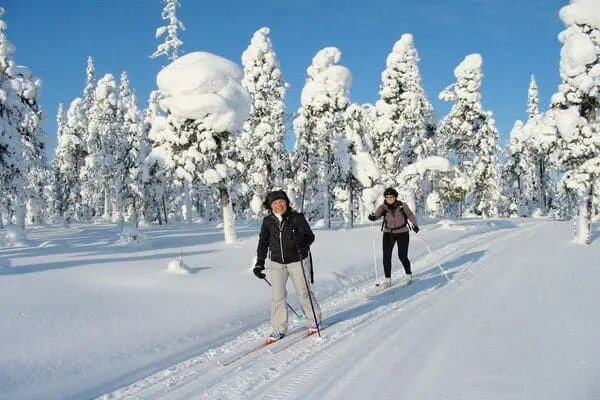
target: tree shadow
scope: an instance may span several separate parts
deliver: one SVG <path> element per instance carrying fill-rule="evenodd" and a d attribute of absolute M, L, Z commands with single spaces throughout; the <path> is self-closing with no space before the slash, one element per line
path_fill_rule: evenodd
<path fill-rule="evenodd" d="M 180 254 L 179 252 L 162 253 L 158 256 L 155 254 L 150 254 L 138 256 L 110 257 L 102 257 L 90 259 L 79 259 L 70 261 L 66 260 L 43 263 L 38 263 L 0 269 L 0 276 L 7 275 L 11 275 L 26 274 L 52 270 L 66 269 L 69 268 L 84 267 L 88 265 L 113 263 L 150 260 L 155 261 L 159 258 L 170 259 L 177 258 Z M 210 269 L 210 267 L 188 267 L 190 273 L 194 274 L 205 269 Z M 214 252 L 213 250 L 207 251 L 186 252 L 185 256 L 205 254 Z"/>
<path fill-rule="evenodd" d="M 212 244 L 224 241 L 222 228 L 211 227 L 199 225 L 167 225 L 160 227 L 153 227 L 147 230 L 141 229 L 140 233 L 148 238 L 146 243 L 119 244 L 118 239 L 119 232 L 115 225 L 88 224 L 90 225 L 73 225 L 69 228 L 57 227 L 50 227 L 46 232 L 32 232 L 32 236 L 43 236 L 49 240 L 28 239 L 24 246 L 0 248 L 0 255 L 11 258 L 76 254 L 78 256 L 110 255 L 155 250 L 179 249 L 202 244 Z M 238 240 L 243 240 L 256 234 L 259 230 L 243 227 L 237 231 Z"/>

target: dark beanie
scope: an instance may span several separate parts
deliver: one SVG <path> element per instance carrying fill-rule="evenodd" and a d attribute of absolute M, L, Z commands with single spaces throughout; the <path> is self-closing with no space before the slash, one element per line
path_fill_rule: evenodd
<path fill-rule="evenodd" d="M 265 208 L 270 210 L 271 208 L 271 204 L 276 200 L 284 200 L 286 203 L 286 205 L 289 209 L 290 201 L 285 191 L 281 190 L 276 190 L 267 193 L 266 198 L 263 204 Z"/>
<path fill-rule="evenodd" d="M 386 196 L 390 195 L 396 197 L 398 197 L 398 193 L 394 188 L 390 187 L 389 187 L 385 189 L 383 195 Z"/>

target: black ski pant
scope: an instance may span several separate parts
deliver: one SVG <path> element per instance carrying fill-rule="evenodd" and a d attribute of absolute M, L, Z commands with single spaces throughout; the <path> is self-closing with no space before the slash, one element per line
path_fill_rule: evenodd
<path fill-rule="evenodd" d="M 391 233 L 393 232 L 384 232 L 382 241 L 383 245 L 383 260 L 384 274 L 386 278 L 391 278 L 391 268 L 392 262 L 391 262 L 393 247 L 397 242 L 398 250 L 398 256 L 404 268 L 405 274 L 411 274 L 411 264 L 408 258 L 409 236 L 409 232 Z"/>

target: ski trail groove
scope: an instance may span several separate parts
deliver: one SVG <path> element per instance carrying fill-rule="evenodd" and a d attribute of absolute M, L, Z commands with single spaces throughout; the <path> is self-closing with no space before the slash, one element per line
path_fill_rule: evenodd
<path fill-rule="evenodd" d="M 350 316 L 347 320 L 336 321 L 333 326 L 325 330 L 326 336 L 317 343 L 306 344 L 307 339 L 302 340 L 279 353 L 267 356 L 267 351 L 260 351 L 220 371 L 215 362 L 228 349 L 240 344 L 247 343 L 260 333 L 260 327 L 246 333 L 218 348 L 212 349 L 198 356 L 166 368 L 146 378 L 101 397 L 105 399 L 134 398 L 175 398 L 178 392 L 189 392 L 187 396 L 225 399 L 234 396 L 244 397 L 262 388 L 274 378 L 289 373 L 297 363 L 309 362 L 318 355 L 327 354 L 316 362 L 305 372 L 281 389 L 280 396 L 286 396 L 290 387 L 296 388 L 338 357 L 336 349 L 331 347 L 337 342 L 352 334 L 373 319 L 383 318 L 393 311 L 404 308 L 407 303 L 419 303 L 418 299 L 443 289 L 448 289 L 444 279 L 443 284 L 423 289 L 397 301 L 378 307 L 363 314 Z M 415 275 L 422 275 L 416 281 L 416 285 L 421 280 L 441 275 L 437 268 L 436 258 L 443 264 L 454 256 L 461 254 L 496 235 L 499 239 L 494 244 L 512 237 L 510 229 L 501 229 L 485 230 L 485 225 L 482 232 L 475 231 L 433 250 L 434 257 L 427 251 L 423 252 L 415 264 Z M 347 306 L 360 307 L 365 301 L 361 293 L 373 283 L 369 280 L 355 286 L 353 291 L 347 290 L 328 299 L 324 307 L 330 317 L 343 312 Z M 257 362 L 266 360 L 267 367 L 253 372 L 249 371 Z M 461 272 L 463 265 L 450 268 L 449 273 L 455 274 L 454 270 L 458 268 L 460 274 L 473 275 L 470 269 Z M 458 280 L 451 279 L 452 283 L 461 285 L 470 280 L 465 276 Z M 529 230 L 536 227 L 532 222 L 531 227 L 524 223 L 517 231 Z M 207 379 L 198 382 L 200 376 Z M 276 398 L 274 393 L 267 398 Z M 467 260 L 467 264 L 474 262 Z"/>

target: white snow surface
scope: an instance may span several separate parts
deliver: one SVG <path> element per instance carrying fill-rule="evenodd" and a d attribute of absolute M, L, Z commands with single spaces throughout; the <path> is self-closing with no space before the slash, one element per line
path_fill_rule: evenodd
<path fill-rule="evenodd" d="M 177 117 L 184 119 L 203 120 L 206 127 L 218 132 L 228 131 L 233 132 L 241 130 L 243 123 L 250 113 L 250 96 L 241 83 L 243 72 L 237 64 L 225 58 L 206 52 L 193 52 L 178 58 L 160 71 L 157 77 L 157 84 L 164 97 L 159 102 L 164 111 L 168 110 Z"/>
<path fill-rule="evenodd" d="M 110 224 L 28 227 L 28 241 L 21 246 L 0 248 L 0 258 L 12 260 L 11 265 L 0 269 L 0 398 L 4 400 L 53 399 L 435 399 L 597 399 L 600 392 L 600 323 L 598 282 L 600 278 L 600 226 L 594 226 L 592 244 L 586 247 L 572 243 L 572 223 L 535 219 L 486 220 L 420 220 L 421 232 L 411 236 L 410 252 L 415 280 L 410 286 L 371 296 L 364 295 L 374 285 L 373 245 L 381 278 L 380 232 L 375 223 L 350 229 L 317 230 L 313 253 L 317 296 L 324 312 L 323 336 L 299 340 L 274 355 L 263 349 L 222 368 L 216 363 L 237 351 L 260 342 L 269 332 L 270 287 L 254 277 L 249 266 L 257 244 L 258 225 L 237 224 L 238 241 L 225 246 L 220 228 L 206 224 L 140 227 L 152 247 L 114 246 L 118 228 Z M 170 274 L 165 267 L 180 256 L 189 274 Z M 393 280 L 404 279 L 398 260 L 394 257 Z M 292 321 L 292 329 L 305 330 L 304 322 Z M 290 305 L 299 308 L 290 283 Z M 438 264 L 447 272 L 450 282 L 444 277 Z"/>

